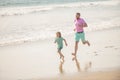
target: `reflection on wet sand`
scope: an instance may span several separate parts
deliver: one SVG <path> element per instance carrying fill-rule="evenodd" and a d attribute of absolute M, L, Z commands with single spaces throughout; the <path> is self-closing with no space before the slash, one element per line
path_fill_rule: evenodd
<path fill-rule="evenodd" d="M 75 62 L 78 72 L 81 71 L 80 64 L 77 58 L 75 57 L 74 56 L 72 60 L 75 61 Z M 91 60 L 90 62 L 86 63 L 84 69 L 86 72 L 90 67 L 91 69 L 92 64 Z"/>
<path fill-rule="evenodd" d="M 87 71 L 90 67 L 91 69 L 92 63 L 92 62 L 89 62 L 85 64 L 85 66 L 84 70 Z"/>
<path fill-rule="evenodd" d="M 64 73 L 63 66 L 64 62 L 60 61 L 59 67 L 59 71 L 62 75 Z"/>
<path fill-rule="evenodd" d="M 71 60 L 75 61 L 75 62 L 78 72 L 81 70 L 80 67 L 80 63 L 79 63 L 77 58 L 75 57 Z"/>
<path fill-rule="evenodd" d="M 74 61 L 78 71 L 79 73 L 81 71 L 80 64 L 77 58 L 75 57 L 73 57 L 72 60 Z M 64 61 L 60 61 L 59 67 L 59 71 L 62 75 L 64 72 L 63 67 Z M 91 60 L 90 62 L 88 62 L 85 64 L 84 71 L 87 71 L 90 67 L 91 69 L 92 64 Z"/>

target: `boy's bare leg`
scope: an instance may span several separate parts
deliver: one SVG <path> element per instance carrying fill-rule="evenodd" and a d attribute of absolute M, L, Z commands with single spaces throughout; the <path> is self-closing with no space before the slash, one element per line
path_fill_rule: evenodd
<path fill-rule="evenodd" d="M 75 46 L 74 51 L 75 49 L 74 53 L 71 54 L 76 58 L 77 51 L 78 49 L 78 43 L 80 42 L 76 41 L 75 44 Z"/>
<path fill-rule="evenodd" d="M 64 61 L 64 56 L 61 52 L 60 49 L 58 52 L 60 56 L 60 60 L 62 57 L 63 63 Z"/>
<path fill-rule="evenodd" d="M 89 41 L 82 41 L 83 44 L 87 44 L 89 47 L 90 45 Z"/>

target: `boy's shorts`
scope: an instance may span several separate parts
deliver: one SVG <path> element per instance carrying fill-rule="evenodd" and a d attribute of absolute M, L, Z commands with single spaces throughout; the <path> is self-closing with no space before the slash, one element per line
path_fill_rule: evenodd
<path fill-rule="evenodd" d="M 60 50 L 64 47 L 58 47 L 58 51 L 62 51 Z"/>
<path fill-rule="evenodd" d="M 81 39 L 83 43 L 85 40 L 85 33 L 84 32 L 80 33 L 76 32 L 78 33 L 75 33 L 75 41 L 79 41 Z"/>

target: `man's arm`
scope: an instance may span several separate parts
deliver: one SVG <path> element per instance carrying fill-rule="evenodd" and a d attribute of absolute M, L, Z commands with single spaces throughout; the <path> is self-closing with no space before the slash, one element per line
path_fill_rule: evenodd
<path fill-rule="evenodd" d="M 83 27 L 88 27 L 87 23 L 85 23 L 84 22 Z"/>
<path fill-rule="evenodd" d="M 76 31 L 76 28 L 74 28 L 73 31 Z"/>
<path fill-rule="evenodd" d="M 82 18 L 83 23 L 83 27 L 88 27 L 88 26 L 85 20 L 83 19 Z"/>

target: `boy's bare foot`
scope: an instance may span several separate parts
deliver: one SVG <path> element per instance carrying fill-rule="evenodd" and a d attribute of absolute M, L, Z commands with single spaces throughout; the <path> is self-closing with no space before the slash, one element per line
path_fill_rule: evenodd
<path fill-rule="evenodd" d="M 63 58 L 65 57 L 62 55 L 60 55 L 60 59 Z"/>
<path fill-rule="evenodd" d="M 61 60 L 62 63 L 64 63 L 64 56 L 62 56 L 60 60 Z"/>
<path fill-rule="evenodd" d="M 62 57 L 63 56 L 60 56 L 60 60 Z"/>
<path fill-rule="evenodd" d="M 74 53 L 72 53 L 73 56 L 72 60 L 73 62 L 76 58 L 76 54 Z"/>
<path fill-rule="evenodd" d="M 73 57 L 72 60 L 73 61 L 77 58 L 75 57 Z"/>

